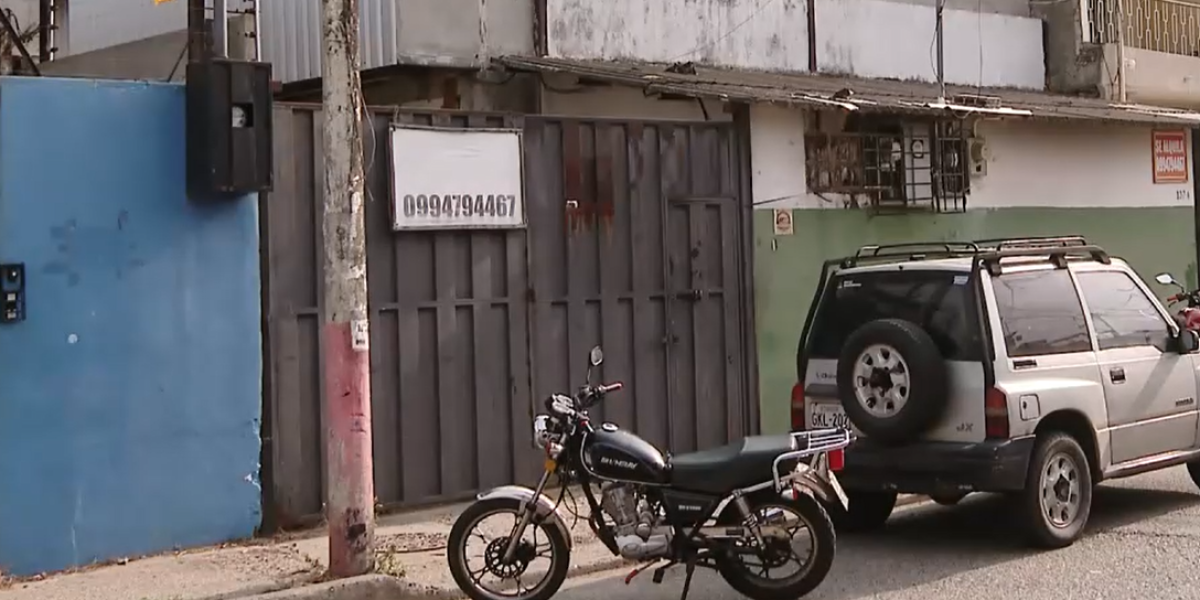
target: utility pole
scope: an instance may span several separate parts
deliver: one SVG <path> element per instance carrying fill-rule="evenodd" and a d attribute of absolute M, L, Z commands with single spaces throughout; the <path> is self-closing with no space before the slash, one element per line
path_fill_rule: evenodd
<path fill-rule="evenodd" d="M 323 108 L 324 180 L 323 213 L 324 285 L 323 336 L 325 392 L 324 410 L 327 480 L 326 516 L 329 534 L 330 573 L 336 578 L 366 574 L 374 569 L 374 505 L 364 205 L 364 176 L 362 134 L 362 104 L 359 62 L 359 0 L 322 0 L 323 20 L 322 100 Z"/>

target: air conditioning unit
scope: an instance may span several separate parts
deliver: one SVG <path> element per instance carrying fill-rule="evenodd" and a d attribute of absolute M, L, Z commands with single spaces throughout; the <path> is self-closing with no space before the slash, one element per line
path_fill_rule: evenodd
<path fill-rule="evenodd" d="M 968 152 L 970 163 L 971 175 L 977 177 L 987 176 L 987 164 L 990 158 L 990 153 L 985 139 L 978 137 L 972 137 L 968 139 Z"/>

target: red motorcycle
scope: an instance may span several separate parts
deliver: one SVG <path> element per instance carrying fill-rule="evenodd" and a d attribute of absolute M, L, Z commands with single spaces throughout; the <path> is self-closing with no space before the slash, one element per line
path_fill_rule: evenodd
<path fill-rule="evenodd" d="M 1185 287 L 1174 279 L 1169 273 L 1161 273 L 1154 278 L 1159 284 L 1175 286 L 1181 292 L 1165 298 L 1169 308 L 1173 308 L 1177 305 L 1183 303 L 1184 305 L 1174 316 L 1181 327 L 1200 332 L 1200 290 L 1187 291 Z"/>

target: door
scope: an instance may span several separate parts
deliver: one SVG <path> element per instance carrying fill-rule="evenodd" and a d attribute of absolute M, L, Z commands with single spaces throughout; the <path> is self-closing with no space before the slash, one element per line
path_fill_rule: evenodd
<path fill-rule="evenodd" d="M 1173 352 L 1170 345 L 1172 329 L 1166 317 L 1142 286 L 1127 273 L 1119 270 L 1083 270 L 1076 274 L 1096 337 L 1099 363 L 1109 418 L 1113 463 L 1119 463 L 1195 446 L 1197 428 L 1196 383 L 1191 357 Z"/>
<path fill-rule="evenodd" d="M 593 410 L 593 420 L 610 420 L 663 448 L 679 453 L 721 445 L 757 428 L 750 391 L 754 368 L 747 346 L 748 290 L 743 288 L 747 214 L 740 171 L 739 145 L 732 124 L 529 117 L 525 130 L 533 385 L 535 397 L 576 388 L 586 377 L 586 355 L 591 345 L 603 344 L 606 356 L 595 380 L 622 381 L 627 386 Z"/>
<path fill-rule="evenodd" d="M 685 198 L 670 199 L 668 206 L 667 230 L 668 333 L 671 398 L 694 398 L 694 402 L 678 402 L 671 416 L 676 434 L 673 450 L 710 448 L 748 433 L 743 407 L 743 371 L 728 366 L 742 364 L 739 322 L 740 304 L 736 244 L 738 238 L 736 197 Z"/>

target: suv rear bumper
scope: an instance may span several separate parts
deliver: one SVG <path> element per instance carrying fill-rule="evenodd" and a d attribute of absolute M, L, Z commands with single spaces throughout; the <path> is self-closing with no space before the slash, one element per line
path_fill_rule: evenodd
<path fill-rule="evenodd" d="M 901 446 L 886 446 L 863 439 L 856 440 L 846 451 L 844 470 L 838 474 L 839 481 L 849 490 L 875 491 L 885 490 L 915 494 L 927 494 L 975 491 L 996 492 L 1015 491 L 1024 489 L 1029 461 L 1036 439 L 1031 436 L 1019 439 L 976 443 L 924 442 Z"/>

